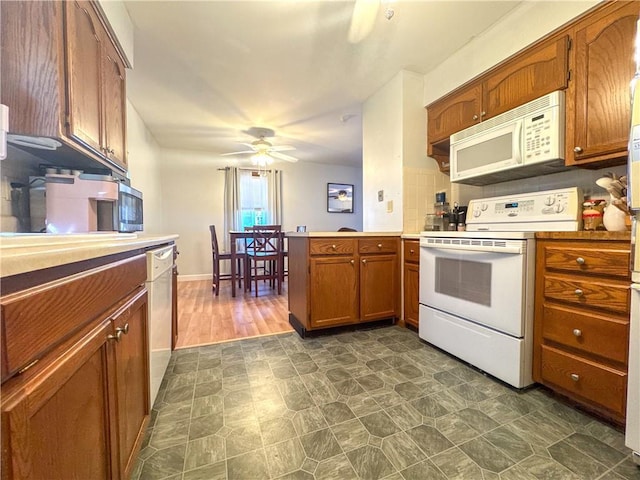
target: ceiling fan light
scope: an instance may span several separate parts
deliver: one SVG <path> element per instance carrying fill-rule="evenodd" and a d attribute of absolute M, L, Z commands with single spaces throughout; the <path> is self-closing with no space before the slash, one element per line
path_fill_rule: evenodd
<path fill-rule="evenodd" d="M 263 152 L 259 152 L 252 156 L 251 159 L 253 164 L 259 166 L 263 167 L 272 163 L 272 160 L 270 156 Z"/>

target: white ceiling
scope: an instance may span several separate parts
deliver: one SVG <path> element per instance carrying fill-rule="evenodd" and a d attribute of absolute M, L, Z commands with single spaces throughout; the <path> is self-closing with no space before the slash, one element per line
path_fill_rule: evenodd
<path fill-rule="evenodd" d="M 239 143 L 255 140 L 243 131 L 251 127 L 266 127 L 275 130 L 276 136 L 269 139 L 274 145 L 291 145 L 297 149 L 286 153 L 305 161 L 360 166 L 362 159 L 362 103 L 402 69 L 425 74 L 516 6 L 519 1 L 398 1 L 387 4 L 395 11 L 391 21 L 384 17 L 385 3 L 379 8 L 372 32 L 356 45 L 347 40 L 354 1 L 126 1 L 125 5 L 136 28 L 134 69 L 128 73 L 128 96 L 161 147 L 190 150 L 202 150 L 217 154 L 247 149 Z"/>

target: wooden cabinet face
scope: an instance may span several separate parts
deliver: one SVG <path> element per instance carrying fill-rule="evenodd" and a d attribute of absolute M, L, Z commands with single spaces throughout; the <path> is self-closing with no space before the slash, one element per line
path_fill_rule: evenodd
<path fill-rule="evenodd" d="M 419 264 L 411 263 L 406 262 L 404 266 L 404 318 L 405 322 L 417 328 L 419 324 Z"/>
<path fill-rule="evenodd" d="M 3 471 L 3 478 L 79 478 L 106 479 L 116 477 L 109 459 L 113 448 L 109 433 L 109 405 L 108 342 L 107 337 L 111 329 L 111 321 L 105 321 L 63 357 L 25 385 L 15 402 L 3 398 L 2 422 L 6 424 L 8 434 L 2 437 L 3 467 L 10 465 L 11 472 Z"/>
<path fill-rule="evenodd" d="M 111 43 L 105 42 L 106 55 L 104 57 L 104 111 L 105 139 L 104 146 L 106 155 L 126 169 L 127 165 L 125 133 L 126 129 L 126 101 L 125 78 L 125 69 L 115 49 Z"/>
<path fill-rule="evenodd" d="M 100 153 L 103 142 L 102 136 L 101 113 L 102 91 L 101 69 L 102 55 L 102 44 L 99 32 L 101 27 L 92 6 L 87 2 L 74 1 L 65 4 L 66 22 L 67 88 L 67 97 L 69 117 L 69 135 Z"/>
<path fill-rule="evenodd" d="M 397 316 L 397 255 L 369 255 L 361 257 L 360 264 L 360 317 L 362 321 L 369 321 Z"/>
<path fill-rule="evenodd" d="M 115 345 L 115 367 L 117 382 L 119 445 L 120 449 L 120 468 L 123 478 L 128 478 L 134 464 L 135 459 L 132 455 L 137 451 L 135 447 L 140 438 L 149 410 L 149 385 L 147 337 L 147 292 L 142 292 L 127 304 L 121 314 L 117 315 L 113 320 L 115 329 L 122 329 L 123 334 Z"/>
<path fill-rule="evenodd" d="M 617 9 L 604 17 L 598 17 L 589 23 L 578 24 L 575 36 L 576 61 L 575 68 L 575 113 L 574 118 L 569 119 L 569 135 L 573 131 L 573 137 L 567 136 L 567 163 L 575 165 L 596 160 L 626 157 L 630 118 L 629 84 L 635 72 L 634 57 L 634 40 L 640 5 L 636 1 L 621 5 L 613 4 Z"/>
<path fill-rule="evenodd" d="M 554 41 L 547 42 L 535 47 L 526 49 L 525 54 L 519 55 L 502 66 L 494 72 L 483 82 L 482 95 L 482 108 L 485 113 L 481 119 L 484 120 L 500 114 L 524 104 L 549 93 L 566 88 L 568 83 L 568 50 L 569 40 L 567 34 Z"/>
<path fill-rule="evenodd" d="M 312 327 L 318 327 L 354 323 L 358 321 L 358 277 L 356 261 L 353 256 L 337 256 L 333 257 L 319 257 L 310 259 L 310 289 L 312 293 L 310 297 L 310 318 Z"/>
<path fill-rule="evenodd" d="M 428 122 L 428 143 L 434 143 L 448 139 L 450 135 L 473 125 L 479 122 L 482 109 L 481 103 L 482 99 L 482 85 L 477 83 L 459 91 L 453 96 L 448 96 L 442 100 L 432 104 L 427 108 Z"/>

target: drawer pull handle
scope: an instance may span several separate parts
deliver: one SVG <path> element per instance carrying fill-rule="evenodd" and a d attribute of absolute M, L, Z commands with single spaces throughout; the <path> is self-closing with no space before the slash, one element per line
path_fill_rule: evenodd
<path fill-rule="evenodd" d="M 376 246 L 380 249 L 381 249 L 383 245 L 380 243 Z"/>
<path fill-rule="evenodd" d="M 334 250 L 338 249 L 337 248 L 337 247 L 334 243 L 332 246 L 333 251 Z"/>
<path fill-rule="evenodd" d="M 123 334 L 123 332 L 121 329 L 117 329 L 116 333 L 115 335 L 109 334 L 107 337 L 108 340 L 114 340 L 117 342 L 119 342 L 120 341 Z"/>
<path fill-rule="evenodd" d="M 362 261 L 363 264 L 366 264 L 367 262 L 366 258 L 365 260 L 364 258 Z"/>
<path fill-rule="evenodd" d="M 572 373 L 571 375 L 570 373 L 570 378 L 575 382 L 579 381 L 580 380 L 580 376 L 578 374 Z"/>
<path fill-rule="evenodd" d="M 129 331 L 129 323 L 127 323 L 123 326 L 125 327 L 118 327 L 116 328 L 116 332 L 121 332 L 126 335 Z"/>
<path fill-rule="evenodd" d="M 584 265 L 585 263 L 585 262 L 584 258 L 580 257 L 579 256 L 576 260 L 576 262 L 580 265 Z"/>
<path fill-rule="evenodd" d="M 411 256 L 412 255 L 416 252 L 412 249 L 410 251 Z"/>
<path fill-rule="evenodd" d="M 574 329 L 573 331 L 573 335 L 576 337 L 581 337 L 582 335 L 582 333 L 580 329 Z"/>
<path fill-rule="evenodd" d="M 578 154 L 582 153 L 583 151 L 583 149 L 581 147 L 577 146 L 575 147 L 574 147 L 573 151 Z"/>
<path fill-rule="evenodd" d="M 583 291 L 580 289 L 575 289 L 575 291 L 574 292 L 576 296 L 581 296 L 583 295 Z"/>
<path fill-rule="evenodd" d="M 353 266 L 355 264 L 355 260 L 351 259 L 353 260 L 350 260 L 350 262 Z"/>

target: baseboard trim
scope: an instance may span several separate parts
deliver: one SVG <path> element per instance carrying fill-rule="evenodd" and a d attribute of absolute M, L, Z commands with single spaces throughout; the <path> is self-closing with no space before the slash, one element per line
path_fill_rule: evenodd
<path fill-rule="evenodd" d="M 178 282 L 198 281 L 207 280 L 212 281 L 212 275 L 210 274 L 201 274 L 187 275 L 179 274 L 178 277 Z"/>

